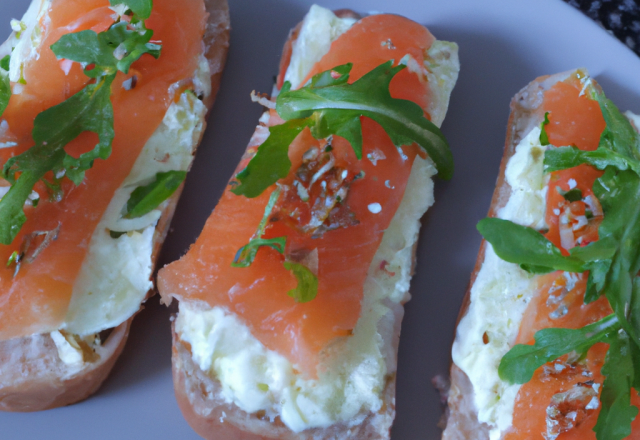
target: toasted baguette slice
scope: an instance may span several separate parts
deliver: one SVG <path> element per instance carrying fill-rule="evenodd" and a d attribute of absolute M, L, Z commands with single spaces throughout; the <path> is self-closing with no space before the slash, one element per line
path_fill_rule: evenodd
<path fill-rule="evenodd" d="M 528 397 L 537 394 L 537 390 L 529 390 L 524 394 L 520 393 L 520 385 L 505 382 L 498 376 L 498 366 L 502 358 L 516 342 L 521 343 L 519 333 L 524 332 L 528 335 L 531 330 L 528 325 L 538 324 L 533 316 L 547 319 L 536 329 L 548 327 L 561 318 L 538 310 L 536 299 L 543 293 L 538 281 L 542 276 L 528 274 L 517 265 L 500 260 L 487 242 L 483 240 L 458 319 L 456 338 L 454 342 L 448 405 L 447 424 L 442 436 L 443 440 L 459 440 L 472 438 L 480 440 L 501 439 L 521 420 L 515 419 L 515 408 L 527 408 L 528 417 L 542 421 L 532 429 L 540 433 L 540 438 L 556 438 L 558 434 L 569 430 L 567 438 L 595 438 L 595 434 L 585 426 L 594 426 L 597 406 L 592 403 L 590 408 L 581 408 L 585 413 L 589 410 L 590 421 L 581 426 L 581 432 L 570 431 L 581 425 L 556 423 L 562 431 L 554 433 L 554 420 L 545 419 L 551 412 L 551 398 L 544 400 L 544 408 L 527 401 Z M 573 94 L 579 97 L 599 88 L 584 69 L 572 71 L 538 78 L 518 92 L 512 99 L 503 157 L 488 216 L 502 218 L 539 230 L 543 230 L 548 197 L 546 190 L 549 176 L 543 174 L 544 147 L 540 141 L 540 127 L 545 118 L 544 93 L 565 80 L 575 81 Z M 566 391 L 559 379 L 551 377 L 559 384 L 555 394 Z M 590 148 L 596 148 L 599 137 L 592 134 Z M 589 317 L 589 310 L 582 310 L 577 314 Z M 520 438 L 526 438 L 528 432 L 518 431 Z M 600 112 L 599 104 L 593 103 L 594 112 Z M 532 182 L 541 183 L 542 188 L 535 186 Z M 553 111 L 548 115 L 553 124 Z M 577 297 L 581 300 L 580 293 L 576 287 Z M 573 108 L 567 104 L 562 110 Z M 592 373 L 585 369 L 585 377 Z M 510 162 L 518 154 L 518 160 Z M 546 422 L 547 426 L 538 430 Z"/>
<path fill-rule="evenodd" d="M 173 326 L 173 374 L 176 397 L 185 418 L 198 434 L 207 439 L 257 440 L 262 439 L 304 440 L 388 439 L 395 414 L 396 362 L 401 323 L 404 312 L 403 305 L 410 297 L 408 289 L 414 263 L 420 218 L 433 202 L 433 186 L 432 177 L 435 171 L 429 159 L 416 158 L 401 203 L 383 237 L 369 270 L 365 284 L 385 284 L 387 275 L 379 269 L 384 259 L 388 259 L 389 264 L 399 275 L 390 288 L 388 284 L 380 289 L 383 293 L 370 292 L 365 286 L 362 310 L 383 310 L 381 316 L 374 318 L 363 311 L 351 338 L 346 338 L 335 341 L 333 347 L 338 352 L 351 349 L 348 341 L 360 338 L 366 333 L 381 352 L 385 370 L 380 384 L 375 385 L 380 404 L 372 408 L 363 407 L 352 418 L 318 426 L 294 429 L 285 423 L 283 414 L 269 413 L 265 410 L 247 411 L 228 398 L 228 387 L 210 370 L 203 369 L 196 358 L 194 347 L 181 330 L 191 318 L 199 319 L 198 315 L 212 312 L 207 304 L 180 298 L 180 311 Z M 458 70 L 457 46 L 451 43 L 437 42 L 428 56 L 434 64 L 448 66 L 446 72 L 432 65 L 436 81 L 438 99 L 434 98 L 434 108 L 428 108 L 433 120 L 439 127 L 448 107 L 449 95 L 457 78 Z M 304 21 L 291 32 L 283 53 L 278 84 L 296 77 L 302 79 L 305 75 L 295 74 L 303 63 L 296 59 L 296 68 L 287 69 L 292 64 L 292 50 L 309 47 L 305 44 L 296 44 L 312 22 L 326 35 L 332 33 L 320 22 L 311 21 L 310 16 L 325 16 L 331 12 L 313 9 Z M 160 271 L 158 286 L 165 303 L 179 296 L 167 281 L 167 272 L 174 270 L 170 265 Z M 334 13 L 341 19 L 355 19 L 360 17 L 352 11 L 341 10 Z M 253 139 L 263 139 L 265 127 L 261 125 L 257 129 Z M 251 361 L 240 358 L 235 366 L 239 369 Z M 349 363 L 334 360 L 333 368 L 338 369 Z M 235 343 L 240 344 L 243 332 L 239 332 Z M 221 347 L 231 342 L 219 340 Z M 294 88 L 302 85 L 293 80 Z M 353 374 L 353 370 L 346 370 L 345 375 Z M 215 342 L 216 335 L 209 338 Z M 366 362 L 359 364 L 362 369 Z"/>
<path fill-rule="evenodd" d="M 85 399 L 95 392 L 107 377 L 126 343 L 133 316 L 111 329 L 90 336 L 89 343 L 82 337 L 62 331 L 0 341 L 0 411 L 38 411 L 68 405 Z M 205 81 L 210 81 L 210 90 L 201 97 L 208 111 L 212 107 L 220 82 L 229 44 L 230 23 L 227 0 L 204 0 L 208 16 L 206 29 L 203 39 L 203 53 L 206 58 L 210 75 Z M 160 248 L 165 238 L 182 189 L 181 185 L 163 206 L 162 212 L 153 232 L 152 247 L 150 258 L 151 266 L 155 265 Z M 194 154 L 206 127 L 205 112 L 198 123 L 203 126 L 192 146 Z M 147 294 L 147 298 L 155 292 L 151 289 Z M 70 353 L 72 360 L 66 359 Z"/>

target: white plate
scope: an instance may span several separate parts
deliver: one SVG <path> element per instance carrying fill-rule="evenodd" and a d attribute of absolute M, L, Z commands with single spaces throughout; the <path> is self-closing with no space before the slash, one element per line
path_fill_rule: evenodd
<path fill-rule="evenodd" d="M 481 240 L 474 226 L 487 212 L 501 157 L 511 96 L 535 77 L 584 66 L 599 80 L 607 94 L 624 110 L 640 111 L 640 60 L 631 51 L 577 11 L 558 0 L 450 0 L 446 1 L 318 0 L 324 6 L 335 9 L 348 7 L 362 12 L 387 11 L 405 15 L 429 27 L 439 39 L 455 41 L 460 45 L 461 73 L 443 129 L 451 145 L 456 163 L 455 178 L 450 182 L 436 182 L 436 203 L 425 219 L 420 242 L 417 271 L 412 284 L 413 299 L 407 306 L 400 348 L 396 420 L 393 431 L 393 440 L 438 439 L 440 431 L 436 426 L 441 413 L 440 400 L 430 383 L 436 374 L 447 374 L 455 322 Z M 290 28 L 302 18 L 312 1 L 276 0 L 230 0 L 233 30 L 227 68 L 209 126 L 173 223 L 174 232 L 167 240 L 162 257 L 162 264 L 177 259 L 196 238 L 241 156 L 262 110 L 248 99 L 251 90 L 269 91 L 277 70 L 281 48 Z M 182 418 L 174 399 L 170 371 L 169 313 L 153 300 L 134 322 L 130 341 L 108 380 L 96 395 L 86 401 L 70 407 L 31 414 L 0 413 L 0 439 L 188 439 L 198 438 Z M 22 16 L 28 0 L 0 0 L 0 21 L 7 35 L 9 18 Z"/>

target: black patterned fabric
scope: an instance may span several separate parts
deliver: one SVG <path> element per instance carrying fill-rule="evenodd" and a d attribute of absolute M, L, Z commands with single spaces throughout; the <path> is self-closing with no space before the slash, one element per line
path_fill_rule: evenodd
<path fill-rule="evenodd" d="M 615 36 L 633 50 L 636 54 L 640 55 L 640 0 L 563 0 L 567 3 L 579 9 Z"/>

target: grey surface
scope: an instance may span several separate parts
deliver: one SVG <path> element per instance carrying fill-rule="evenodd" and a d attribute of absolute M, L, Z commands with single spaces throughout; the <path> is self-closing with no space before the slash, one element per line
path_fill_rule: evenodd
<path fill-rule="evenodd" d="M 412 283 L 413 300 L 407 305 L 400 350 L 396 422 L 393 431 L 393 440 L 439 439 L 437 423 L 441 413 L 439 398 L 429 382 L 434 375 L 447 373 L 455 322 L 480 242 L 474 225 L 487 212 L 502 153 L 510 97 L 536 76 L 586 65 L 621 108 L 640 112 L 640 62 L 632 52 L 584 16 L 558 0 L 491 0 L 409 1 L 326 0 L 319 3 L 334 9 L 348 7 L 365 12 L 375 10 L 397 12 L 426 25 L 438 38 L 459 42 L 462 70 L 443 129 L 450 142 L 456 162 L 456 173 L 452 182 L 436 182 L 436 203 L 426 216 L 420 241 L 417 272 Z M 249 101 L 250 90 L 269 91 L 278 66 L 281 48 L 289 29 L 301 19 L 311 2 L 287 0 L 230 0 L 233 31 L 228 64 L 209 126 L 187 184 L 161 258 L 163 264 L 178 258 L 196 238 L 243 152 L 262 109 Z M 134 322 L 131 338 L 111 377 L 94 397 L 75 406 L 33 414 L 0 414 L 0 439 L 198 439 L 182 418 L 174 400 L 170 372 L 169 312 L 152 300 Z M 26 10 L 28 0 L 0 0 L 0 20 L 5 34 L 9 33 L 8 20 Z"/>

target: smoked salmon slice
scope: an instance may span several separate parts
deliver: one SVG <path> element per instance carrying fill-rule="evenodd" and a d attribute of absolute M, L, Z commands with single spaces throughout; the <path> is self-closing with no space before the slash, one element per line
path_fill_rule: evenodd
<path fill-rule="evenodd" d="M 308 377 L 315 377 L 319 356 L 333 341 L 351 335 L 361 313 L 364 284 L 374 254 L 402 199 L 415 157 L 425 153 L 416 145 L 397 147 L 382 127 L 371 119 L 362 116 L 362 160 L 358 159 L 350 143 L 340 136 L 317 140 L 306 128 L 287 149 L 291 165 L 289 174 L 254 199 L 236 195 L 237 179 L 233 178 L 195 243 L 184 257 L 162 269 L 158 277 L 158 288 L 165 301 L 170 302 L 172 298 L 206 307 L 220 306 L 239 317 L 258 341 L 287 359 Z M 407 55 L 421 67 L 434 38 L 424 27 L 400 16 L 380 14 L 362 18 L 332 43 L 329 52 L 315 64 L 302 84 L 315 75 L 351 63 L 350 84 L 378 66 L 393 59 L 396 64 Z M 274 247 L 260 247 L 249 267 L 231 267 L 240 249 L 252 239 L 265 213 L 265 208 L 275 191 L 282 191 L 273 210 L 269 211 L 267 226 L 262 237 L 268 240 L 286 236 L 286 257 L 304 263 L 317 278 L 317 293 L 313 300 L 301 302 L 286 294 L 297 287 L 298 279 L 283 263 L 285 256 Z M 399 72 L 390 83 L 391 97 L 412 100 L 425 110 L 432 98 L 431 85 L 423 73 L 408 68 Z M 260 126 L 236 172 L 241 172 L 260 149 L 267 127 Z M 326 188 L 334 188 L 334 198 L 329 210 L 322 215 L 313 201 L 329 202 L 319 194 Z M 275 110 L 271 110 L 267 125 L 272 127 L 282 123 Z M 317 174 L 310 191 L 296 189 L 300 180 L 312 181 Z M 333 70 L 334 79 L 341 76 Z"/>

